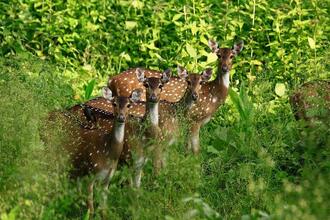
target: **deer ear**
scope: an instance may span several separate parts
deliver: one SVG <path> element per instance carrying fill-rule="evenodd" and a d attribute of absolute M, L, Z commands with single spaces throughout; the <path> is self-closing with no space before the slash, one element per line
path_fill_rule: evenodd
<path fill-rule="evenodd" d="M 244 45 L 244 43 L 245 42 L 241 41 L 237 43 L 236 43 L 233 48 L 232 51 L 234 55 L 238 55 L 242 50 Z"/>
<path fill-rule="evenodd" d="M 208 69 L 204 70 L 202 74 L 201 73 L 202 77 L 202 80 L 206 82 L 211 78 L 212 74 L 212 68 L 206 68 Z"/>
<path fill-rule="evenodd" d="M 217 42 L 213 40 L 209 40 L 208 43 L 209 46 L 213 53 L 217 53 L 219 51 L 218 44 Z"/>
<path fill-rule="evenodd" d="M 170 79 L 171 75 L 171 69 L 166 69 L 162 74 L 161 81 L 163 84 L 168 83 Z"/>
<path fill-rule="evenodd" d="M 136 78 L 137 76 L 138 81 L 143 83 L 146 79 L 145 77 L 144 70 L 143 70 L 139 68 L 137 68 L 135 72 L 136 74 Z"/>
<path fill-rule="evenodd" d="M 188 76 L 188 72 L 187 71 L 184 67 L 179 66 L 177 67 L 178 75 L 179 77 L 183 79 L 187 77 Z"/>
<path fill-rule="evenodd" d="M 103 87 L 102 90 L 102 96 L 106 99 L 111 101 L 111 99 L 112 101 L 114 97 L 112 95 L 112 91 L 107 87 Z"/>
<path fill-rule="evenodd" d="M 142 93 L 142 89 L 136 89 L 134 90 L 133 90 L 130 97 L 130 101 L 133 102 L 138 102 L 140 100 Z"/>

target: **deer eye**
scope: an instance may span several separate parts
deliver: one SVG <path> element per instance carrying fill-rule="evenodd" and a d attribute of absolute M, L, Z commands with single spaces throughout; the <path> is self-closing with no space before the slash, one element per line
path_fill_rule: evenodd
<path fill-rule="evenodd" d="M 148 83 L 145 83 L 144 86 L 145 88 L 149 88 L 149 87 Z"/>
<path fill-rule="evenodd" d="M 127 108 L 131 108 L 133 106 L 131 104 L 127 104 Z"/>
<path fill-rule="evenodd" d="M 230 59 L 231 59 L 235 56 L 233 55 L 234 54 L 230 55 Z"/>
<path fill-rule="evenodd" d="M 113 102 L 115 103 L 112 103 L 115 108 L 117 105 L 117 103 Z"/>
<path fill-rule="evenodd" d="M 161 84 L 160 83 L 159 88 L 163 88 L 163 84 Z"/>

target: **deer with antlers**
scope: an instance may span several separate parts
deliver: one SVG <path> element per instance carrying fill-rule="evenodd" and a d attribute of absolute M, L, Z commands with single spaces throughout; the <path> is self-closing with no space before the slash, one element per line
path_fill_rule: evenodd
<path fill-rule="evenodd" d="M 234 45 L 233 48 L 219 48 L 217 42 L 210 40 L 209 42 L 209 46 L 213 52 L 217 54 L 218 58 L 218 65 L 216 79 L 210 82 L 205 83 L 202 85 L 200 95 L 190 110 L 187 116 L 191 122 L 189 130 L 188 146 L 195 154 L 199 152 L 200 145 L 199 137 L 199 133 L 201 126 L 209 121 L 220 105 L 224 103 L 228 94 L 230 79 L 230 71 L 232 67 L 232 59 L 242 51 L 243 47 L 243 42 L 240 42 Z M 134 69 L 130 69 L 110 79 L 108 83 L 108 87 L 124 94 L 129 92 L 134 88 L 142 88 L 142 85 L 135 78 L 134 74 Z M 164 86 L 161 98 L 163 100 L 174 103 L 179 101 L 183 96 L 188 84 L 185 80 L 178 78 L 172 77 L 171 82 Z M 146 76 L 160 77 L 160 72 L 149 70 L 145 70 Z"/>

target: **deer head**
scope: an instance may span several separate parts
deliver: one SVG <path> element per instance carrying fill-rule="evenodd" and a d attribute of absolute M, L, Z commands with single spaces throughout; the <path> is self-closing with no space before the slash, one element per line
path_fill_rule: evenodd
<path fill-rule="evenodd" d="M 143 85 L 146 89 L 146 101 L 148 102 L 155 103 L 159 102 L 160 98 L 160 95 L 164 85 L 169 82 L 171 75 L 171 70 L 169 69 L 165 70 L 162 74 L 161 78 L 153 77 L 146 78 L 143 70 L 137 67 L 136 72 L 136 76 L 139 82 L 143 83 Z"/>
<path fill-rule="evenodd" d="M 203 84 L 207 82 L 211 77 L 212 73 L 212 69 L 210 68 L 209 68 L 205 70 L 200 74 L 188 74 L 187 70 L 184 68 L 180 66 L 179 65 L 177 69 L 178 71 L 178 75 L 181 79 L 185 79 L 186 83 L 187 83 L 186 94 L 187 97 L 186 104 L 190 105 L 195 101 L 197 101 L 199 97 L 199 93 L 201 89 Z"/>
<path fill-rule="evenodd" d="M 131 103 L 134 103 L 140 100 L 142 92 L 142 90 L 140 89 L 134 89 L 129 97 L 117 96 L 113 96 L 111 90 L 107 87 L 102 88 L 103 97 L 112 103 L 114 111 L 114 115 L 116 119 L 116 122 L 121 123 L 125 123 L 127 115 L 128 115 L 128 109 L 131 108 Z"/>
<path fill-rule="evenodd" d="M 221 73 L 227 73 L 231 70 L 233 58 L 241 52 L 243 48 L 244 43 L 241 41 L 236 44 L 234 44 L 233 48 L 219 48 L 217 42 L 213 40 L 209 40 L 208 44 L 212 52 L 216 53 L 220 62 L 219 61 L 218 72 Z"/>

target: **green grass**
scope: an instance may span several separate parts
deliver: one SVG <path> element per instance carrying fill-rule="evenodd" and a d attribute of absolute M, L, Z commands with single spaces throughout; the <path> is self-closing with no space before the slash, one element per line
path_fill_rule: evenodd
<path fill-rule="evenodd" d="M 245 43 L 243 51 L 234 61 L 231 82 L 232 89 L 226 102 L 216 113 L 211 122 L 201 129 L 201 154 L 197 156 L 186 154 L 182 141 L 167 150 L 167 165 L 158 176 L 154 176 L 151 161 L 145 166 L 141 190 L 129 187 L 130 169 L 123 166 L 116 175 L 109 191 L 106 214 L 111 219 L 329 219 L 330 193 L 330 136 L 329 121 L 320 122 L 309 128 L 304 122 L 295 120 L 288 102 L 288 95 L 303 82 L 315 79 L 329 79 L 329 1 L 241 1 L 136 1 L 132 4 L 126 1 L 90 1 L 72 2 L 31 0 L 27 1 L 15 0 L 0 3 L 0 92 L 1 96 L 0 115 L 0 219 L 87 219 L 86 188 L 89 177 L 77 181 L 68 179 L 67 173 L 70 166 L 61 145 L 66 136 L 59 125 L 51 126 L 47 123 L 47 115 L 51 111 L 65 108 L 99 94 L 99 86 L 106 85 L 107 75 L 113 75 L 130 67 L 142 66 L 157 69 L 173 68 L 180 64 L 197 73 L 209 66 L 216 67 L 206 43 L 209 38 L 217 39 L 221 46 L 232 46 L 236 40 L 243 39 Z M 98 186 L 95 191 L 96 219 L 101 219 L 101 190 Z"/>

